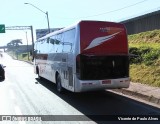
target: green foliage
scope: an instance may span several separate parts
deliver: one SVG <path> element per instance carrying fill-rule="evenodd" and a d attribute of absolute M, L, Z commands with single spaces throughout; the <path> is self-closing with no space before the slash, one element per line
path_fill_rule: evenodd
<path fill-rule="evenodd" d="M 16 59 L 26 61 L 31 61 L 32 59 L 32 55 L 31 57 L 29 53 L 27 53 L 23 53 L 17 54 L 13 51 L 9 51 L 7 52 L 12 58 Z M 29 54 L 29 60 L 28 59 L 28 54 Z"/>
<path fill-rule="evenodd" d="M 135 63 L 134 64 L 144 63 L 146 65 L 152 65 L 156 63 L 156 62 L 160 57 L 160 49 L 154 49 L 156 48 L 141 46 L 143 47 L 136 48 L 138 47 L 130 47 L 129 49 L 129 53 L 132 54 L 137 55 L 133 57 L 131 57 L 130 62 L 131 64 Z"/>
<path fill-rule="evenodd" d="M 129 44 L 129 52 L 131 56 L 130 59 L 130 73 L 131 81 L 136 82 L 142 83 L 154 86 L 156 86 L 160 87 L 160 30 L 153 30 L 155 31 L 144 32 L 137 34 L 128 36 Z M 134 55 L 136 56 L 133 56 Z"/>
<path fill-rule="evenodd" d="M 154 31 L 149 31 L 136 34 L 132 35 L 129 35 L 128 38 L 129 42 L 132 43 L 160 43 L 160 30 L 152 30 Z"/>
<path fill-rule="evenodd" d="M 142 62 L 141 54 L 139 49 L 135 47 L 130 47 L 129 50 L 130 56 L 131 54 L 130 59 L 130 63 L 132 64 L 134 64 L 132 63 L 137 64 Z"/>
<path fill-rule="evenodd" d="M 157 61 L 160 56 L 160 50 L 153 49 L 153 50 L 149 52 L 146 54 L 144 54 L 143 59 L 145 64 L 148 65 L 152 65 Z"/>

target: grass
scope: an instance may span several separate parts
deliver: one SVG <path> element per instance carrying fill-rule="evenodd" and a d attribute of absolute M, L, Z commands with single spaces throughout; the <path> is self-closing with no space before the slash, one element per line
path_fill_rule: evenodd
<path fill-rule="evenodd" d="M 131 64 L 130 67 L 130 73 L 131 81 L 136 82 L 137 82 L 153 86 L 160 87 L 160 65 L 159 67 L 155 66 L 147 66 L 143 64 Z"/>
<path fill-rule="evenodd" d="M 33 60 L 32 59 L 30 55 L 28 57 L 27 53 L 21 53 L 23 54 L 19 54 L 18 57 L 19 60 L 29 61 Z M 29 53 L 28 52 L 28 54 L 29 54 Z"/>
<path fill-rule="evenodd" d="M 8 54 L 14 58 L 19 60 L 29 61 L 33 60 L 32 59 L 32 56 L 29 55 L 29 60 L 28 60 L 28 56 L 27 53 L 19 53 L 18 55 L 14 53 L 16 52 L 12 51 L 9 51 Z"/>
<path fill-rule="evenodd" d="M 160 87 L 160 30 L 155 30 L 153 31 L 144 32 L 137 34 L 128 36 L 129 43 L 130 53 L 135 54 L 136 54 L 140 57 L 132 61 L 131 60 L 130 69 L 130 73 L 131 81 L 150 85 Z"/>
<path fill-rule="evenodd" d="M 129 47 L 138 47 L 136 48 L 144 47 L 148 47 L 156 49 L 160 49 L 160 43 L 130 43 L 129 41 Z"/>
<path fill-rule="evenodd" d="M 150 31 L 139 33 L 140 34 L 129 35 L 128 38 L 130 43 L 141 43 L 139 44 L 146 43 L 160 43 L 160 30 L 152 30 L 154 31 Z"/>

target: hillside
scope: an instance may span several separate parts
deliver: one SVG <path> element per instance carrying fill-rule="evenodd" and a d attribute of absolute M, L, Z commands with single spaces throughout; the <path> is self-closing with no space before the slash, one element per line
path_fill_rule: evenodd
<path fill-rule="evenodd" d="M 129 35 L 128 39 L 129 37 L 129 43 L 160 43 L 160 30 L 152 30 L 154 31 L 143 32 L 138 34 L 130 35 Z"/>
<path fill-rule="evenodd" d="M 130 76 L 132 81 L 135 82 L 143 83 L 151 85 L 160 87 L 160 30 L 156 30 L 152 31 L 144 32 L 138 34 L 130 35 L 128 36 L 129 44 L 129 51 L 132 55 L 133 54 L 137 55 L 137 57 L 131 58 L 130 61 Z"/>

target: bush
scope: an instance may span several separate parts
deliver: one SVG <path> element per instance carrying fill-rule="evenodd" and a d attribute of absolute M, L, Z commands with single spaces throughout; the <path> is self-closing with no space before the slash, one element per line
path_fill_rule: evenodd
<path fill-rule="evenodd" d="M 130 77 L 132 81 L 133 82 L 137 82 L 154 86 L 156 86 L 160 87 L 160 30 L 156 30 L 152 31 L 144 32 L 138 34 L 130 35 L 128 36 L 129 44 L 129 53 L 132 55 L 138 55 L 136 56 L 132 56 L 130 60 Z"/>
<path fill-rule="evenodd" d="M 155 63 L 157 63 L 155 62 L 159 59 L 160 55 L 160 50 L 158 49 L 150 48 L 152 47 L 148 47 L 143 46 L 143 47 L 136 48 L 138 47 L 132 47 L 129 49 L 129 53 L 132 55 L 136 55 L 130 58 L 130 62 L 131 64 L 135 64 L 142 63 L 142 62 L 146 65 L 151 65 Z"/>
<path fill-rule="evenodd" d="M 160 55 L 160 50 L 153 49 L 153 50 L 146 54 L 144 54 L 143 59 L 144 59 L 144 63 L 147 65 L 151 65 L 155 63 L 156 61 L 156 59 L 157 61 Z"/>
<path fill-rule="evenodd" d="M 139 55 L 140 53 L 139 49 L 136 47 L 131 47 L 130 46 L 129 51 L 130 54 Z"/>
<path fill-rule="evenodd" d="M 141 46 L 140 48 L 139 46 L 139 51 L 142 56 L 145 54 L 147 54 L 152 51 L 152 48 L 147 46 Z"/>
<path fill-rule="evenodd" d="M 129 48 L 130 58 L 130 63 L 133 64 L 137 64 L 142 62 L 141 54 L 140 50 L 136 47 L 131 47 Z"/>

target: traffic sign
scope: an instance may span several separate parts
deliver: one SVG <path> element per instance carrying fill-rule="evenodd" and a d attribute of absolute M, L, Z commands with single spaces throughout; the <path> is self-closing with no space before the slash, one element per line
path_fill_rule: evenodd
<path fill-rule="evenodd" d="M 0 33 L 5 33 L 5 25 L 4 24 L 0 24 Z"/>

